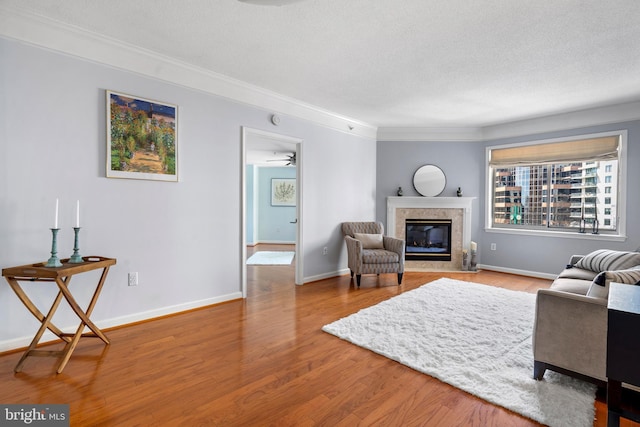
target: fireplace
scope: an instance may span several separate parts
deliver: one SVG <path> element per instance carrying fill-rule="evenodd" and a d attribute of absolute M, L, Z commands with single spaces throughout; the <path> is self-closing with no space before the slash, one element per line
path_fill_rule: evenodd
<path fill-rule="evenodd" d="M 405 260 L 416 261 L 451 261 L 451 233 L 452 219 L 413 219 L 407 218 L 405 221 L 405 234 L 406 238 L 405 255 Z"/>
<path fill-rule="evenodd" d="M 472 197 L 397 197 L 393 196 L 387 198 L 387 230 L 389 235 L 405 240 L 405 254 L 412 253 L 405 260 L 405 271 L 461 271 L 463 251 L 470 248 L 471 239 Z M 447 221 L 449 228 L 443 235 L 447 235 L 449 250 L 446 259 L 437 260 L 433 257 L 418 259 L 414 258 L 417 254 L 409 251 L 412 242 L 406 238 L 407 234 L 406 223 L 407 219 Z"/>

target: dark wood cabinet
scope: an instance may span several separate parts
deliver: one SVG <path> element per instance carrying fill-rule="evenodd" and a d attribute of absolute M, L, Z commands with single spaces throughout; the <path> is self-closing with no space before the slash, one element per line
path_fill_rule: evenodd
<path fill-rule="evenodd" d="M 636 392 L 625 389 L 623 393 L 622 382 L 640 387 L 640 365 L 639 361 L 640 349 L 640 286 L 615 283 L 611 283 L 609 292 L 608 307 L 607 362 L 607 372 L 608 382 L 607 387 L 608 427 L 619 426 L 620 417 L 631 419 L 640 423 L 640 407 L 630 401 L 638 402 L 637 394 L 630 399 L 625 399 L 625 395 L 631 395 Z"/>

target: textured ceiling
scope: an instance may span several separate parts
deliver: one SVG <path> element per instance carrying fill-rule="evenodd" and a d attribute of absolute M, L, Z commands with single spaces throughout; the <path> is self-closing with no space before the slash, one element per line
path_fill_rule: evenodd
<path fill-rule="evenodd" d="M 2 4 L 28 11 L 163 54 L 378 127 L 459 127 L 484 126 L 546 115 L 640 100 L 640 0 L 569 0 L 547 1 L 513 0 L 308 0 L 281 6 L 262 6 L 230 0 L 120 0 L 98 1 L 76 0 L 0 0 Z"/>

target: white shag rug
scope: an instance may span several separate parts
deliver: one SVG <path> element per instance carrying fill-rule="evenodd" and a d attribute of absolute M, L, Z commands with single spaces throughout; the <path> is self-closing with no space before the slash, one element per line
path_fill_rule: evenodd
<path fill-rule="evenodd" d="M 522 292 L 445 278 L 441 278 L 416 289 L 404 293 L 322 327 L 324 331 L 357 345 L 368 349 L 493 403 L 549 426 L 576 427 L 592 427 L 595 414 L 595 385 L 547 370 L 543 381 L 533 380 L 532 328 L 534 320 L 535 294 Z"/>
<path fill-rule="evenodd" d="M 282 251 L 261 251 L 254 253 L 251 257 L 247 259 L 247 265 L 287 265 L 291 264 L 294 256 L 296 252 Z"/>

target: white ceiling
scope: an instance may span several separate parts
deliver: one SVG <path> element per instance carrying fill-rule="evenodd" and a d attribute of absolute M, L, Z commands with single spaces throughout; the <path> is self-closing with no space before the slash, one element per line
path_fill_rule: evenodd
<path fill-rule="evenodd" d="M 247 138 L 246 143 L 246 155 L 245 162 L 249 164 L 266 167 L 281 167 L 288 166 L 289 160 L 288 156 L 296 154 L 296 144 L 279 139 L 276 136 L 272 137 L 261 135 L 250 134 Z"/>
<path fill-rule="evenodd" d="M 120 0 L 98 1 L 76 0 L 0 0 L 1 5 L 23 10 L 159 53 L 376 127 L 481 127 L 536 117 L 640 100 L 640 0 L 481 0 L 308 0 L 280 6 L 263 6 L 231 0 Z"/>

